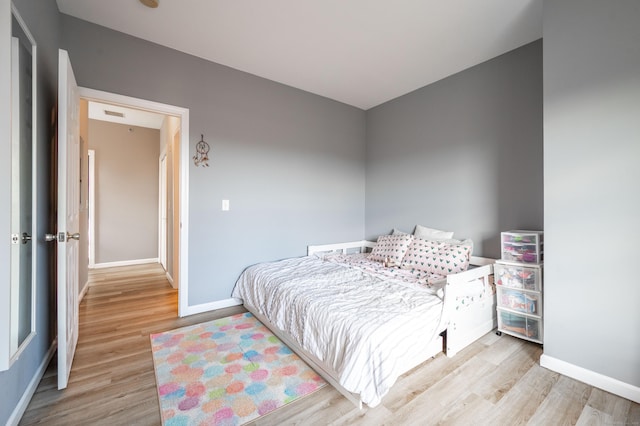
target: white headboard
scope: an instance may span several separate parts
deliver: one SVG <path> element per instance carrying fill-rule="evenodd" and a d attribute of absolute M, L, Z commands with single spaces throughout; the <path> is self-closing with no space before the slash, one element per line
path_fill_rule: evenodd
<path fill-rule="evenodd" d="M 307 251 L 308 256 L 318 253 L 335 253 L 339 252 L 344 254 L 353 253 L 364 253 L 370 251 L 374 247 L 376 243 L 368 240 L 363 240 L 359 241 L 321 245 L 309 245 Z"/>

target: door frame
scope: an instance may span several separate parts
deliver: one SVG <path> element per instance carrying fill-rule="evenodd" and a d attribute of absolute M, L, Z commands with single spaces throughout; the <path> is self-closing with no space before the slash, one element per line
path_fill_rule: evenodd
<path fill-rule="evenodd" d="M 158 204 L 159 208 L 159 219 L 158 223 L 159 227 L 158 234 L 158 241 L 159 245 L 158 250 L 158 256 L 159 262 L 167 272 L 167 197 L 167 153 L 164 149 L 159 158 L 159 200 Z"/>
<path fill-rule="evenodd" d="M 180 137 L 181 141 L 179 159 L 180 196 L 179 203 L 180 226 L 178 243 L 179 247 L 178 296 L 178 317 L 188 316 L 188 270 L 189 198 L 189 109 L 172 105 L 156 102 L 79 86 L 79 97 L 90 101 L 105 102 L 126 107 L 132 107 L 164 115 L 177 116 L 180 120 Z"/>
<path fill-rule="evenodd" d="M 89 268 L 95 268 L 95 154 L 95 150 L 92 149 L 88 149 L 88 163 L 87 167 L 88 183 L 89 188 L 87 193 L 89 214 L 87 232 L 88 230 L 88 241 L 89 255 L 88 253 Z"/>

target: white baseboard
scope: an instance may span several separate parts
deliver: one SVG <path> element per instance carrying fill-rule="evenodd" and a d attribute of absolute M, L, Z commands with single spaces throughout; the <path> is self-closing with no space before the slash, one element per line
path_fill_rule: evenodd
<path fill-rule="evenodd" d="M 32 398 L 35 393 L 40 382 L 46 370 L 48 365 L 56 351 L 57 347 L 57 340 L 54 340 L 43 360 L 39 366 L 18 403 L 9 418 L 8 417 L 7 425 L 13 426 L 18 425 Z"/>
<path fill-rule="evenodd" d="M 79 295 L 78 305 L 81 303 L 88 290 L 89 286 L 88 280 L 84 285 Z"/>
<path fill-rule="evenodd" d="M 173 279 L 170 273 L 168 272 L 166 272 L 166 277 L 168 281 L 172 287 L 172 288 L 177 289 L 177 285 L 175 284 Z"/>
<path fill-rule="evenodd" d="M 182 317 L 215 310 L 224 308 L 234 306 L 242 305 L 242 300 L 234 298 L 227 299 L 198 305 L 196 305 L 187 307 L 186 312 L 182 313 Z"/>
<path fill-rule="evenodd" d="M 150 258 L 148 259 L 140 259 L 124 261 L 109 262 L 101 263 L 97 263 L 93 265 L 93 269 L 107 268 L 114 267 L 128 266 L 146 264 L 155 263 L 159 263 L 159 258 Z"/>
<path fill-rule="evenodd" d="M 640 404 L 640 387 L 635 386 L 567 362 L 558 359 L 542 353 L 539 364 L 543 367 L 587 384 L 593 386 L 635 402 Z"/>

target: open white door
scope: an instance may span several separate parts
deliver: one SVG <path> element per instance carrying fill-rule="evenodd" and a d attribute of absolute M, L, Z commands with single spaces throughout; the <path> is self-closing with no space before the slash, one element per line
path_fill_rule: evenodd
<path fill-rule="evenodd" d="M 80 159 L 79 140 L 79 100 L 78 89 L 67 51 L 59 50 L 58 125 L 58 195 L 57 284 L 58 330 L 58 389 L 66 389 L 78 338 L 79 320 L 78 304 L 79 254 L 79 198 L 80 185 L 79 172 Z"/>

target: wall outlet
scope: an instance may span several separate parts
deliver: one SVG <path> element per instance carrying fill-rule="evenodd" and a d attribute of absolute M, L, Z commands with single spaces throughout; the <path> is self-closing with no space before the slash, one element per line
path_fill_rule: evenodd
<path fill-rule="evenodd" d="M 222 200 L 222 211 L 229 211 L 230 209 L 230 207 L 229 200 Z"/>

